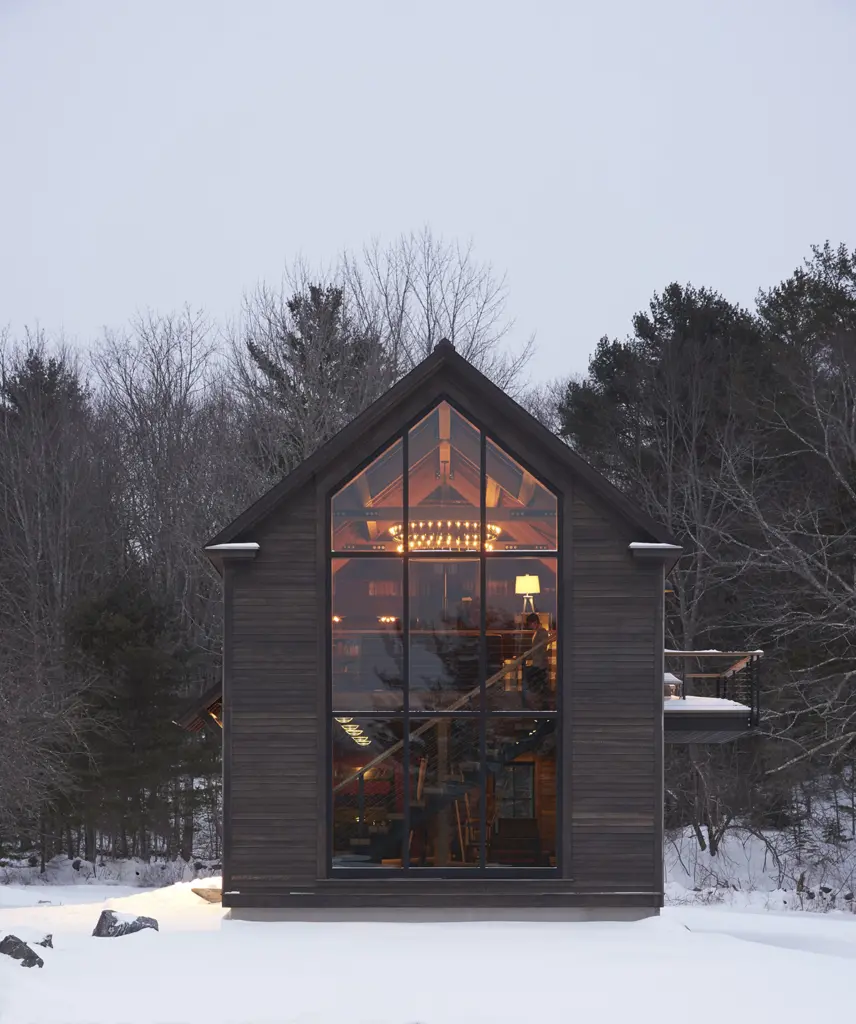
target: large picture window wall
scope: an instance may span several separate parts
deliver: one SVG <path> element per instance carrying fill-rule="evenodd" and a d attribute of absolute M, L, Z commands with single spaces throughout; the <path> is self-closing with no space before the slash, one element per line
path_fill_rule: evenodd
<path fill-rule="evenodd" d="M 331 858 L 334 871 L 401 873 L 539 872 L 557 867 L 558 714 L 561 697 L 558 622 L 559 536 L 558 498 L 494 439 L 486 436 L 447 402 L 440 403 L 331 496 L 330 631 L 332 799 Z"/>

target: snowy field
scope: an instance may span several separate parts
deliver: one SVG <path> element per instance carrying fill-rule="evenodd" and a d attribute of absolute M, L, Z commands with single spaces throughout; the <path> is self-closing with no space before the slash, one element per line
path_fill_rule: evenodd
<path fill-rule="evenodd" d="M 812 1019 L 849 1019 L 856 962 L 856 914 L 803 914 L 700 907 L 669 907 L 660 918 L 632 924 L 357 924 L 232 922 L 219 905 L 209 905 L 191 893 L 189 882 L 153 890 L 91 883 L 71 886 L 0 886 L 0 937 L 10 932 L 31 943 L 52 932 L 54 948 L 42 950 L 45 967 L 28 969 L 0 955 L 0 1024 L 291 1024 L 530 1024 L 547 1017 L 567 1022 L 659 1022 L 675 1012 L 699 1024 L 768 1020 L 781 1024 Z M 90 936 L 102 908 L 156 917 L 161 928 L 114 939 Z"/>

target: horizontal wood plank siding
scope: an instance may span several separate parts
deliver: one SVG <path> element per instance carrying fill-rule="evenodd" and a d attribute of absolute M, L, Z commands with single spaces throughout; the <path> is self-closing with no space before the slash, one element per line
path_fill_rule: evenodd
<path fill-rule="evenodd" d="M 314 488 L 271 516 L 253 535 L 261 547 L 255 561 L 231 571 L 230 675 L 225 712 L 230 724 L 229 886 L 244 893 L 283 889 L 316 879 L 317 757 L 318 742 L 317 693 L 324 671 L 318 665 L 316 594 L 323 581 L 316 578 L 316 524 Z"/>
<path fill-rule="evenodd" d="M 657 682 L 662 572 L 660 565 L 632 558 L 628 543 L 644 539 L 573 476 L 568 466 L 547 453 L 533 434 L 518 433 L 491 408 L 472 411 L 479 424 L 563 496 L 561 644 L 564 679 L 560 775 L 538 777 L 539 800 L 549 801 L 557 789 L 562 796 L 555 825 L 561 832 L 561 877 L 523 883 L 472 878 L 428 884 L 416 878 L 339 882 L 321 877 L 328 871 L 326 834 L 328 754 L 326 750 L 327 566 L 326 495 L 383 446 L 400 423 L 417 415 L 434 398 L 433 385 L 409 397 L 397 411 L 398 423 L 378 422 L 240 539 L 260 543 L 255 560 L 226 567 L 225 729 L 224 888 L 229 890 L 226 906 L 285 906 L 292 898 L 313 905 L 383 905 L 457 904 L 510 900 L 509 906 L 554 899 L 567 905 L 659 905 L 662 890 L 661 815 L 662 684 Z M 442 390 L 466 410 L 468 396 L 447 381 Z"/>
<path fill-rule="evenodd" d="M 663 885 L 657 874 L 655 846 L 659 829 L 658 808 L 661 795 L 657 782 L 655 746 L 661 726 L 653 704 L 656 639 L 656 567 L 633 560 L 627 546 L 635 538 L 628 527 L 600 508 L 575 487 L 572 502 L 572 551 L 566 554 L 565 573 L 572 573 L 572 637 L 566 643 L 566 699 L 569 703 L 571 797 L 564 810 L 571 829 L 572 875 L 576 889 L 628 889 L 658 892 Z"/>

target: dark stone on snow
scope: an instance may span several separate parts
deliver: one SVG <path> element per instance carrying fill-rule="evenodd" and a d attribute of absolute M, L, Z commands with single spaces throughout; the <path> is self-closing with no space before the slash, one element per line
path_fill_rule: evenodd
<path fill-rule="evenodd" d="M 0 954 L 4 954 L 21 961 L 22 966 L 30 968 L 34 966 L 41 968 L 44 966 L 44 961 L 29 946 L 16 936 L 9 934 L 0 943 Z"/>
<path fill-rule="evenodd" d="M 831 887 L 825 886 L 821 886 L 820 889 L 822 893 L 827 895 L 832 892 Z"/>
<path fill-rule="evenodd" d="M 35 944 L 45 948 L 53 948 L 52 938 L 52 934 L 47 934 L 44 939 L 39 942 L 35 943 Z"/>
<path fill-rule="evenodd" d="M 851 892 L 848 893 L 844 895 L 844 900 L 849 902 L 853 900 L 855 895 Z"/>
<path fill-rule="evenodd" d="M 158 923 L 155 919 L 144 916 L 139 916 L 130 921 L 120 921 L 114 911 L 106 910 L 101 913 L 93 933 L 94 937 L 117 937 L 147 929 L 159 930 Z"/>
<path fill-rule="evenodd" d="M 76 871 L 80 871 L 81 865 L 81 860 L 78 858 L 73 861 L 71 867 Z"/>

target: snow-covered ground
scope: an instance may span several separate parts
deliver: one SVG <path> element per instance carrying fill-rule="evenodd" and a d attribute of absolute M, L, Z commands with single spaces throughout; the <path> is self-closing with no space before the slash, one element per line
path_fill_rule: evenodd
<path fill-rule="evenodd" d="M 41 950 L 46 966 L 28 969 L 0 955 L 0 1023 L 5 1024 L 239 1024 L 269 1024 L 369 1024 L 526 1024 L 548 1015 L 560 1021 L 658 1022 L 675 1013 L 701 1024 L 721 1024 L 724 1015 L 738 1021 L 774 1020 L 779 1024 L 816 1019 L 845 1019 L 849 1014 L 856 961 L 856 915 L 842 913 L 816 915 L 695 907 L 669 907 L 660 918 L 632 924 L 488 923 L 450 924 L 254 923 L 230 921 L 221 906 L 208 904 L 190 892 L 190 882 L 151 890 L 91 883 L 71 886 L 0 886 L 0 937 L 10 932 L 31 943 L 52 932 L 54 948 Z M 95 939 L 90 934 L 103 908 L 157 917 L 161 929 L 110 939 Z"/>

